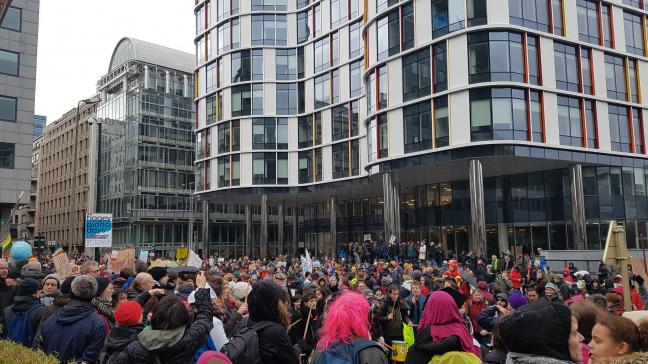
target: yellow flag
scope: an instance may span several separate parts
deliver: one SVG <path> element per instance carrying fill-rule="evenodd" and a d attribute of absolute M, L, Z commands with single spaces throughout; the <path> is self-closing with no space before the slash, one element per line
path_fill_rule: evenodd
<path fill-rule="evenodd" d="M 6 238 L 3 240 L 2 245 L 2 249 L 6 249 L 10 244 L 12 240 L 11 236 L 9 233 Z"/>

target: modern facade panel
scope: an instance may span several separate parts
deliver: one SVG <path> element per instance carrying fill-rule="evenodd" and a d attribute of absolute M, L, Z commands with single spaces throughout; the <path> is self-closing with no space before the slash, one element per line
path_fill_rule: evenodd
<path fill-rule="evenodd" d="M 42 115 L 34 115 L 33 130 L 33 136 L 34 140 L 35 140 L 43 135 L 44 133 L 47 122 L 47 117 Z"/>
<path fill-rule="evenodd" d="M 646 10 L 609 1 L 423 0 L 352 0 L 342 16 L 336 2 L 284 0 L 281 9 L 223 8 L 222 1 L 196 1 L 197 53 L 196 78 L 207 82 L 195 95 L 197 140 L 225 139 L 241 148 L 218 148 L 213 144 L 198 142 L 196 195 L 209 204 L 210 248 L 227 255 L 292 253 L 304 247 L 333 256 L 341 244 L 372 234 L 372 239 L 387 240 L 393 235 L 398 239 L 435 241 L 454 253 L 471 250 L 486 253 L 509 250 L 528 253 L 541 249 L 599 248 L 607 225 L 612 218 L 624 223 L 631 246 L 647 233 L 642 187 L 646 182 L 645 72 L 647 64 Z M 252 142 L 258 137 L 268 141 L 268 134 L 254 131 L 255 119 L 287 120 L 288 130 L 298 129 L 297 138 L 289 137 L 286 149 L 274 144 Z M 243 80 L 238 76 L 239 55 L 257 52 L 269 71 Z M 281 79 L 274 74 L 277 52 L 297 54 L 297 79 Z M 279 116 L 287 98 L 275 98 L 275 91 L 296 81 L 297 112 Z M 343 135 L 339 129 L 346 124 L 341 107 L 358 103 L 359 133 Z M 241 34 L 252 32 L 252 39 L 215 36 L 229 23 Z M 358 20 L 361 24 L 362 52 L 346 52 L 356 46 L 350 44 Z M 354 63 L 360 61 L 361 93 L 353 92 Z M 283 37 L 283 18 L 299 30 Z M 261 205 L 267 205 L 270 222 L 261 224 Z M 263 18 L 263 37 L 256 35 L 253 23 Z M 254 90 L 274 91 L 263 102 Z M 275 167 L 287 152 L 287 171 Z M 244 75 L 254 74 L 254 61 L 249 61 Z M 214 177 L 213 169 L 230 174 L 229 178 Z M 266 128 L 272 141 L 278 129 Z M 232 125 L 241 125 L 238 134 L 231 133 Z M 267 172 L 288 174 L 285 180 Z M 352 172 L 355 157 L 359 162 L 356 174 Z M 289 212 L 280 219 L 277 211 Z M 599 189 L 588 188 L 594 181 Z M 355 155 L 354 143 L 361 147 Z"/>
<path fill-rule="evenodd" d="M 10 215 L 15 204 L 30 204 L 31 165 L 34 113 L 39 6 L 39 0 L 14 0 L 4 14 L 4 18 L 0 20 L 0 86 L 0 136 L 0 226 L 4 226 L 9 220 L 15 217 Z M 4 230 L 0 235 L 4 235 L 11 232 L 14 237 L 19 233 L 13 226 Z M 24 192 L 22 198 L 18 201 L 21 192 Z"/>
<path fill-rule="evenodd" d="M 193 129 L 195 120 L 193 108 L 194 82 L 192 71 L 195 61 L 193 55 L 133 38 L 125 37 L 117 43 L 111 59 L 108 73 L 97 82 L 97 90 L 101 100 L 97 108 L 95 125 L 92 135 L 92 145 L 98 146 L 91 158 L 94 186 L 90 192 L 92 203 L 89 211 L 113 213 L 113 246 L 119 247 L 128 246 L 155 251 L 161 254 L 168 254 L 181 244 L 196 242 L 198 238 L 200 211 L 191 194 L 195 181 L 193 165 L 195 136 Z"/>

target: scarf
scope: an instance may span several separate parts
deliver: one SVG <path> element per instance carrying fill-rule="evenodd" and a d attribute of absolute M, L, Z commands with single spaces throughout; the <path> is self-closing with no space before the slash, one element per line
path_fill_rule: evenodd
<path fill-rule="evenodd" d="M 457 336 L 460 340 L 463 351 L 472 353 L 481 359 L 481 350 L 473 342 L 473 338 L 466 327 L 465 322 L 457 307 L 454 300 L 448 293 L 441 291 L 436 291 L 429 296 L 419 324 L 419 331 L 429 326 L 433 343 L 437 343 L 450 336 Z"/>
<path fill-rule="evenodd" d="M 94 297 L 91 302 L 92 306 L 103 315 L 108 318 L 111 324 L 115 324 L 114 314 L 112 308 L 111 302 L 103 299 L 99 297 Z"/>

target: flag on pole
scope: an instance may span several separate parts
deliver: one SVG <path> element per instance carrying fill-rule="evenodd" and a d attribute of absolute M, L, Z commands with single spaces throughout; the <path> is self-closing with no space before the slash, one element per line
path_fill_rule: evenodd
<path fill-rule="evenodd" d="M 54 251 L 52 255 L 53 256 L 57 256 L 63 253 L 64 252 L 62 248 L 62 246 L 58 246 Z"/>
<path fill-rule="evenodd" d="M 11 234 L 8 234 L 6 238 L 2 241 L 2 250 L 7 249 L 7 247 L 11 244 L 12 238 L 11 239 Z"/>
<path fill-rule="evenodd" d="M 305 250 L 306 257 L 300 255 L 300 259 L 302 264 L 302 268 L 304 276 L 306 272 L 312 272 L 312 260 L 309 253 L 307 249 Z"/>

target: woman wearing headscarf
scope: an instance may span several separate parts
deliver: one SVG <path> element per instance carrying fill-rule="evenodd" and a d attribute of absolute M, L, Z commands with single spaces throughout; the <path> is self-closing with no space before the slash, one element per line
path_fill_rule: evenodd
<path fill-rule="evenodd" d="M 434 355 L 442 355 L 451 351 L 459 351 L 471 353 L 481 359 L 481 352 L 479 347 L 475 345 L 472 336 L 466 327 L 464 319 L 459 311 L 455 302 L 451 296 L 447 293 L 442 291 L 436 291 L 429 296 L 419 325 L 419 330 L 414 344 L 410 347 L 406 357 L 405 364 L 428 363 Z"/>

